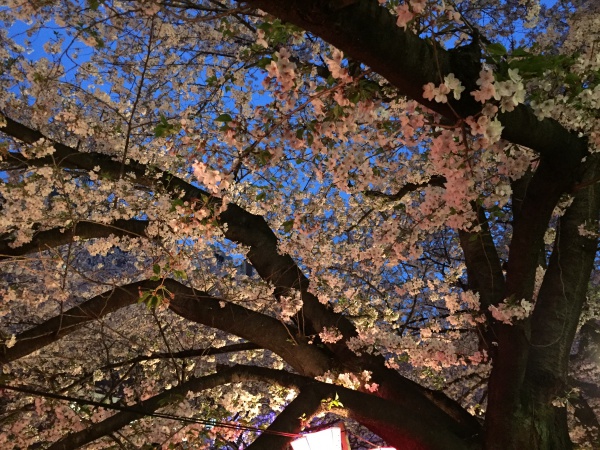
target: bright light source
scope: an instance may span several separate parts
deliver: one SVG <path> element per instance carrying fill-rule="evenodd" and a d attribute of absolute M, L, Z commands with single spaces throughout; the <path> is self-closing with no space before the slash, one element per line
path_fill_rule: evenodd
<path fill-rule="evenodd" d="M 343 423 L 341 422 L 332 427 L 319 431 L 305 434 L 301 438 L 294 440 L 291 444 L 293 450 L 351 450 L 349 444 L 346 431 Z M 393 447 L 378 447 L 371 450 L 397 450 Z"/>
<path fill-rule="evenodd" d="M 306 434 L 300 438 L 295 440 L 291 444 L 293 450 L 350 450 L 343 423 L 340 423 L 335 426 L 321 431 Z"/>

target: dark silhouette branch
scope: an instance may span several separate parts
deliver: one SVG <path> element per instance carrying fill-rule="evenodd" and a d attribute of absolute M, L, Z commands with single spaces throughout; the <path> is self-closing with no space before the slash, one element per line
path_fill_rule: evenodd
<path fill-rule="evenodd" d="M 381 385 L 377 395 L 405 405 L 408 409 L 421 408 L 428 410 L 432 421 L 441 426 L 445 425 L 462 436 L 472 436 L 480 431 L 480 424 L 458 404 L 441 393 L 424 388 L 417 383 L 402 376 L 397 371 L 386 368 L 383 357 L 365 354 L 359 357 L 346 346 L 346 340 L 357 335 L 354 325 L 344 316 L 334 312 L 308 291 L 308 280 L 291 257 L 278 252 L 277 238 L 263 217 L 252 214 L 230 202 L 226 210 L 217 217 L 226 238 L 250 247 L 247 257 L 262 278 L 276 286 L 276 296 L 289 294 L 291 290 L 300 290 L 304 304 L 300 313 L 304 320 L 303 334 L 307 335 L 319 333 L 325 328 L 336 327 L 342 334 L 344 338 L 336 344 L 326 344 L 346 370 L 369 370 L 373 372 L 372 381 Z M 136 175 L 135 183 L 157 188 L 161 186 L 174 196 L 192 202 L 200 198 L 207 207 L 220 205 L 221 200 L 179 178 L 159 170 L 153 178 L 146 175 L 146 166 L 133 161 L 125 168 L 124 173 L 132 173 Z M 52 143 L 56 149 L 52 163 L 61 166 L 65 165 L 90 170 L 95 167 L 100 167 L 100 174 L 117 178 L 121 172 L 121 165 L 105 155 L 90 152 L 81 153 L 62 144 Z M 7 117 L 7 124 L 1 131 L 24 142 L 34 142 L 43 137 L 40 133 Z M 315 366 L 324 367 L 321 359 Z"/>
<path fill-rule="evenodd" d="M 56 341 L 87 323 L 101 318 L 121 308 L 135 304 L 139 299 L 139 292 L 164 286 L 173 296 L 168 306 L 172 311 L 191 321 L 222 330 L 243 338 L 260 347 L 269 349 L 280 356 L 298 372 L 312 376 L 320 375 L 331 368 L 331 362 L 318 347 L 307 344 L 306 339 L 301 337 L 293 327 L 285 325 L 275 318 L 250 310 L 185 286 L 173 280 L 168 279 L 160 281 L 147 280 L 117 287 L 95 297 L 16 336 L 17 341 L 13 347 L 7 348 L 4 344 L 0 349 L 0 364 L 5 364 L 27 355 Z"/>
<path fill-rule="evenodd" d="M 232 344 L 221 347 L 211 347 L 185 350 L 169 353 L 163 352 L 140 356 L 119 362 L 106 365 L 101 367 L 100 370 L 107 370 L 146 361 L 161 359 L 179 359 L 194 358 L 210 356 L 254 350 L 259 350 L 263 348 L 251 342 L 243 342 L 245 343 Z"/>
<path fill-rule="evenodd" d="M 462 51 L 447 51 L 407 31 L 397 26 L 395 17 L 375 0 L 338 1 L 292 0 L 284 2 L 277 0 L 242 0 L 276 17 L 310 32 L 332 44 L 354 59 L 363 63 L 385 78 L 402 94 L 441 114 L 451 121 L 457 121 L 456 112 L 463 118 L 478 113 L 481 107 L 471 95 L 463 95 L 460 101 L 452 101 L 451 105 L 429 101 L 423 98 L 423 86 L 429 82 L 440 84 L 440 74 L 445 75 L 453 73 L 462 81 L 467 93 L 475 90 L 481 64 L 482 55 L 475 45 L 469 55 Z M 502 138 L 514 143 L 531 148 L 550 161 L 556 169 L 573 170 L 587 153 L 587 141 L 568 131 L 557 122 L 550 119 L 539 121 L 531 109 L 520 104 L 513 112 L 500 114 L 499 118 L 504 126 Z"/>
<path fill-rule="evenodd" d="M 133 421 L 153 413 L 162 407 L 180 402 L 188 392 L 198 392 L 225 384 L 252 381 L 257 381 L 294 389 L 300 392 L 296 399 L 290 403 L 271 425 L 249 448 L 253 449 L 283 450 L 294 437 L 290 436 L 273 435 L 269 432 L 298 433 L 301 429 L 303 416 L 309 417 L 321 410 L 331 410 L 352 418 L 361 422 L 367 422 L 367 426 L 385 430 L 383 437 L 387 442 L 399 448 L 417 448 L 425 450 L 466 450 L 469 446 L 453 434 L 443 430 L 432 431 L 421 411 L 407 410 L 398 405 L 391 405 L 383 399 L 376 396 L 317 381 L 307 377 L 273 369 L 251 366 L 236 365 L 231 367 L 217 367 L 217 373 L 200 377 L 194 377 L 180 385 L 137 404 L 118 409 L 126 409 L 79 432 L 69 434 L 50 446 L 47 450 L 72 450 L 121 429 Z M 332 407 L 329 402 L 336 398 L 343 406 Z"/>
<path fill-rule="evenodd" d="M 29 243 L 13 248 L 9 246 L 10 242 L 6 240 L 0 241 L 0 261 L 12 257 L 22 256 L 28 254 L 47 250 L 71 243 L 76 236 L 82 239 L 103 238 L 112 235 L 117 236 L 146 237 L 145 233 L 149 222 L 145 220 L 138 220 L 132 219 L 128 220 L 120 219 L 109 224 L 105 224 L 83 220 L 68 228 L 56 228 L 37 232 Z"/>

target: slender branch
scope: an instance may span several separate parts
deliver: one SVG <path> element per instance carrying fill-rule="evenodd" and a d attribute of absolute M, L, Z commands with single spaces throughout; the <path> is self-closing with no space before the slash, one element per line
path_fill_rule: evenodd
<path fill-rule="evenodd" d="M 478 227 L 479 231 L 471 231 L 459 230 L 459 236 L 461 247 L 465 256 L 465 262 L 467 269 L 469 288 L 479 293 L 483 310 L 487 312 L 488 306 L 497 304 L 503 300 L 505 295 L 505 281 L 500 261 L 483 206 L 474 205 L 477 219 L 474 225 Z"/>
<path fill-rule="evenodd" d="M 321 407 L 322 398 L 317 390 L 312 388 L 303 388 L 293 401 L 288 404 L 285 408 L 276 418 L 267 429 L 268 433 L 262 433 L 246 450 L 284 450 L 290 447 L 288 445 L 293 439 L 293 438 L 268 432 L 275 431 L 291 433 L 300 433 L 304 420 L 314 415 Z"/>
<path fill-rule="evenodd" d="M 71 243 L 75 237 L 86 239 L 109 237 L 110 235 L 121 236 L 139 237 L 146 236 L 145 232 L 149 222 L 145 220 L 138 220 L 132 219 L 128 220 L 120 219 L 108 224 L 104 224 L 96 222 L 82 220 L 70 227 L 66 228 L 58 228 L 37 232 L 29 243 L 13 248 L 9 247 L 9 242 L 5 240 L 0 241 L 0 261 L 11 257 L 20 256 L 36 252 L 40 252 L 53 248 Z"/>
<path fill-rule="evenodd" d="M 293 24 L 318 36 L 341 50 L 352 58 L 365 64 L 384 77 L 402 94 L 416 100 L 428 108 L 441 114 L 452 121 L 456 120 L 455 112 L 464 118 L 480 111 L 481 106 L 469 95 L 463 95 L 461 99 L 450 104 L 423 99 L 423 85 L 429 82 L 440 84 L 440 75 L 455 74 L 469 92 L 477 89 L 476 84 L 481 66 L 482 55 L 478 45 L 471 45 L 466 53 L 464 48 L 448 51 L 397 26 L 395 17 L 375 0 L 327 1 L 318 2 L 313 0 L 291 0 L 284 2 L 277 0 L 243 0 L 243 2 L 254 6 L 282 20 Z M 587 153 L 586 140 L 568 131 L 557 122 L 550 119 L 539 121 L 529 107 L 520 104 L 513 112 L 500 114 L 499 118 L 504 126 L 502 138 L 514 143 L 531 148 L 551 161 L 556 169 L 570 170 L 577 166 Z"/>
<path fill-rule="evenodd" d="M 211 347 L 185 350 L 169 353 L 160 352 L 147 355 L 142 355 L 122 361 L 106 365 L 101 367 L 100 370 L 107 370 L 141 362 L 159 359 L 176 359 L 193 358 L 211 356 L 223 354 L 262 349 L 262 347 L 252 342 L 245 342 L 243 343 L 232 344 L 221 347 Z"/>
<path fill-rule="evenodd" d="M 0 365 L 20 358 L 56 341 L 87 323 L 101 318 L 126 306 L 134 304 L 138 301 L 140 290 L 152 290 L 163 285 L 173 296 L 168 306 L 172 311 L 191 321 L 222 330 L 248 340 L 260 347 L 267 348 L 277 354 L 300 373 L 313 376 L 320 375 L 331 368 L 331 361 L 318 347 L 309 345 L 306 339 L 296 335 L 295 342 L 290 342 L 290 332 L 297 334 L 293 327 L 286 326 L 277 319 L 213 297 L 208 294 L 185 286 L 173 280 L 168 279 L 160 281 L 147 280 L 118 287 L 99 295 L 51 319 L 16 336 L 17 343 L 9 349 L 4 344 L 0 349 Z"/>
<path fill-rule="evenodd" d="M 471 436 L 480 430 L 480 424 L 457 403 L 451 400 L 442 393 L 433 392 L 402 376 L 396 371 L 386 368 L 383 357 L 365 354 L 359 357 L 345 345 L 347 340 L 358 335 L 354 326 L 344 315 L 336 313 L 308 291 L 309 281 L 289 255 L 279 253 L 277 238 L 263 217 L 252 214 L 230 202 L 226 210 L 219 215 L 218 221 L 226 238 L 249 247 L 248 258 L 261 277 L 275 286 L 275 296 L 284 295 L 291 290 L 300 290 L 304 306 L 300 313 L 306 324 L 306 334 L 316 334 L 327 328 L 335 326 L 345 338 L 327 347 L 348 370 L 369 370 L 373 372 L 372 380 L 380 385 L 378 395 L 403 404 L 409 409 L 425 408 L 441 427 L 445 425 L 459 434 Z M 131 161 L 124 173 L 135 173 L 135 183 L 155 187 L 160 184 L 173 195 L 191 201 L 202 198 L 205 205 L 219 206 L 221 200 L 175 176 L 165 172 L 158 172 L 156 177 L 148 177 L 145 165 Z M 88 170 L 98 166 L 101 174 L 118 177 L 122 166 L 105 155 L 94 153 L 81 153 L 59 143 L 53 143 L 56 152 L 51 163 Z M 6 117 L 7 124 L 1 131 L 25 142 L 35 142 L 43 136 L 39 133 Z M 288 362 L 293 366 L 316 375 L 323 373 L 331 363 L 323 360 L 324 356 L 321 352 L 308 369 L 297 365 L 299 361 Z M 193 304 L 186 310 L 175 311 L 189 318 L 194 317 Z M 294 359 L 293 353 L 286 347 L 283 354 L 276 352 L 287 361 L 287 357 Z M 252 342 L 260 343 L 249 337 Z"/>
<path fill-rule="evenodd" d="M 13 347 L 8 348 L 3 344 L 0 348 L 0 366 L 25 356 L 58 340 L 64 336 L 78 329 L 85 324 L 103 317 L 122 308 L 135 303 L 139 296 L 138 291 L 158 284 L 154 282 L 143 281 L 120 287 L 116 287 L 102 294 L 98 295 L 67 311 L 25 331 L 20 333 L 16 336 L 17 342 Z"/>
<path fill-rule="evenodd" d="M 393 194 L 386 194 L 378 191 L 374 191 L 370 190 L 364 192 L 364 195 L 368 197 L 381 197 L 387 200 L 391 201 L 400 200 L 407 194 L 426 187 L 431 186 L 438 186 L 440 187 L 445 185 L 446 181 L 445 177 L 436 175 L 431 177 L 428 182 L 420 183 L 408 183 L 403 186 L 397 193 Z"/>

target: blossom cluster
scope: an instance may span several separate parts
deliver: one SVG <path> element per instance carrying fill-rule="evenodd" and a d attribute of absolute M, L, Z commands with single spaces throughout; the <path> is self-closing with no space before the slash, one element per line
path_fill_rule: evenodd
<path fill-rule="evenodd" d="M 494 318 L 495 319 L 507 325 L 512 325 L 515 320 L 523 320 L 529 317 L 533 311 L 534 303 L 526 300 L 527 299 L 522 299 L 521 301 L 516 303 L 512 301 L 505 300 L 498 305 L 490 305 L 489 310 Z"/>

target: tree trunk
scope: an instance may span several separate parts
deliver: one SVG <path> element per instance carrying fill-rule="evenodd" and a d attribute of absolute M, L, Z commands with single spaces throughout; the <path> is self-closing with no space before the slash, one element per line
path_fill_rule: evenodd
<path fill-rule="evenodd" d="M 597 247 L 597 239 L 581 234 L 581 226 L 585 224 L 596 230 L 600 211 L 600 186 L 597 181 L 600 171 L 597 155 L 588 158 L 582 180 L 575 187 L 575 200 L 560 220 L 555 244 L 537 300 L 535 309 L 528 325 L 517 324 L 512 326 L 502 325 L 499 330 L 500 340 L 508 349 L 498 349 L 505 359 L 499 359 L 500 364 L 495 364 L 490 385 L 490 401 L 486 420 L 486 450 L 530 449 L 561 450 L 573 448 L 568 433 L 566 407 L 570 390 L 567 382 L 569 355 L 588 287 Z M 503 363 L 511 352 L 522 356 L 524 352 L 527 356 L 525 367 L 521 363 L 511 366 Z"/>

